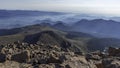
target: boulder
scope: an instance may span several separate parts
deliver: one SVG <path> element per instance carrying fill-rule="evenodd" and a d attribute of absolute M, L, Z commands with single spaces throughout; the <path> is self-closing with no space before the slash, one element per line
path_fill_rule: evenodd
<path fill-rule="evenodd" d="M 117 48 L 109 47 L 108 52 L 109 55 L 112 56 L 116 56 L 120 57 L 120 48 Z"/>
<path fill-rule="evenodd" d="M 102 58 L 98 55 L 88 54 L 86 54 L 86 59 L 88 60 L 92 59 L 93 60 L 100 60 Z"/>
<path fill-rule="evenodd" d="M 58 68 L 54 65 L 56 64 L 40 64 L 39 67 L 34 67 L 37 68 Z"/>
<path fill-rule="evenodd" d="M 84 56 L 71 56 L 70 59 L 67 60 L 62 63 L 65 67 L 66 68 L 97 68 L 96 65 L 91 62 L 88 62 L 85 58 Z"/>
<path fill-rule="evenodd" d="M 58 57 L 54 55 L 52 55 L 47 59 L 47 63 L 57 63 L 61 64 L 63 62 L 59 59 L 59 55 Z"/>
<path fill-rule="evenodd" d="M 30 52 L 26 50 L 26 51 L 13 55 L 12 54 L 11 60 L 16 61 L 22 63 L 29 62 L 30 58 Z"/>
<path fill-rule="evenodd" d="M 96 67 L 99 68 L 103 68 L 103 64 L 101 63 L 95 63 Z"/>
<path fill-rule="evenodd" d="M 5 62 L 6 60 L 6 55 L 1 53 L 0 54 L 0 62 Z"/>
<path fill-rule="evenodd" d="M 103 65 L 104 68 L 120 68 L 120 61 L 118 59 L 112 58 L 108 58 L 110 59 L 105 59 L 102 61 Z"/>

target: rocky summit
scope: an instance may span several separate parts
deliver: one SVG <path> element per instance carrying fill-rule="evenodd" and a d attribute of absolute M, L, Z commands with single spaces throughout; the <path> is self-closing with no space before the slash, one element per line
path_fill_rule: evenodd
<path fill-rule="evenodd" d="M 0 46 L 0 68 L 120 68 L 120 57 L 119 52 L 120 54 L 120 50 L 119 48 L 115 48 L 109 47 L 107 52 L 105 53 L 98 51 L 93 52 L 84 54 L 80 52 L 74 52 L 69 49 L 69 47 L 65 47 L 66 50 L 61 49 L 64 47 L 56 45 L 39 44 L 31 44 L 18 41 L 11 44 L 3 45 Z"/>

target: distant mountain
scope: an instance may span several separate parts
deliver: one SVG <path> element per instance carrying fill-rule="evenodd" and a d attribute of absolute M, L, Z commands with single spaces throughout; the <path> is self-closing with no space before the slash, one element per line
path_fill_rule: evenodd
<path fill-rule="evenodd" d="M 26 17 L 31 16 L 37 16 L 50 15 L 59 15 L 64 13 L 55 12 L 51 12 L 43 11 L 39 11 L 25 10 L 0 10 L 0 18 L 4 18 L 17 17 L 24 17 L 28 16 Z"/>
<path fill-rule="evenodd" d="M 120 30 L 119 32 L 120 28 L 120 22 L 118 22 L 111 20 L 97 19 L 91 20 L 83 19 L 79 21 L 72 25 L 70 30 L 72 31 L 83 32 L 91 34 L 98 37 L 107 37 L 120 38 L 119 34 L 120 36 Z"/>
<path fill-rule="evenodd" d="M 56 24 L 52 25 L 54 26 L 52 27 L 60 30 L 65 31 L 69 29 L 69 26 L 63 22 L 62 21 L 58 21 L 54 23 Z"/>
<path fill-rule="evenodd" d="M 66 20 L 64 19 L 68 18 L 68 15 L 70 14 L 59 12 L 55 12 L 41 11 L 26 10 L 0 10 L 0 29 L 5 29 L 9 28 L 7 29 L 14 28 L 23 27 L 24 26 L 37 24 L 44 23 L 48 23 L 55 24 L 56 21 L 62 21 L 66 22 Z"/>
<path fill-rule="evenodd" d="M 35 20 L 34 23 L 41 24 L 41 23 L 44 24 L 42 23 L 54 24 L 55 22 L 49 19 L 44 19 L 46 20 Z"/>
<path fill-rule="evenodd" d="M 119 22 L 120 22 L 120 17 L 110 17 L 109 19 Z"/>
<path fill-rule="evenodd" d="M 120 30 L 119 32 L 120 28 L 120 22 L 119 22 L 112 20 L 97 19 L 91 20 L 83 19 L 79 21 L 75 23 L 74 23 L 71 25 L 65 24 L 65 23 L 61 21 L 55 22 L 57 23 L 53 25 L 53 29 L 54 28 L 64 31 L 81 32 L 86 33 L 87 33 L 95 36 L 101 38 L 120 38 Z"/>
<path fill-rule="evenodd" d="M 20 28 L 16 28 L 14 29 L 0 29 L 0 36 L 3 36 L 16 34 L 22 31 Z"/>

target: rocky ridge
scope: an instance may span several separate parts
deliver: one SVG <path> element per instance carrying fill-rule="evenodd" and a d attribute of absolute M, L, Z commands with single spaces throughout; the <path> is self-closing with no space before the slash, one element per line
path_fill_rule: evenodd
<path fill-rule="evenodd" d="M 62 48 L 61 46 L 53 45 L 37 44 L 30 44 L 17 41 L 17 42 L 12 43 L 14 44 L 2 45 L 0 47 L 0 68 L 120 68 L 120 49 L 113 48 L 111 47 L 109 48 L 107 53 L 105 53 L 105 54 L 99 51 L 94 52 L 86 54 L 84 54 L 80 52 L 73 52 L 68 49 L 70 48 L 64 48 L 67 50 L 62 50 Z"/>

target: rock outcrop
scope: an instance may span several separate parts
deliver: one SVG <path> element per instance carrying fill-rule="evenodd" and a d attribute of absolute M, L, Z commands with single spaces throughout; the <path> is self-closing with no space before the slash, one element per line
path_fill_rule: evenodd
<path fill-rule="evenodd" d="M 108 52 L 110 56 L 116 56 L 120 57 L 120 48 L 117 48 L 109 47 Z"/>

